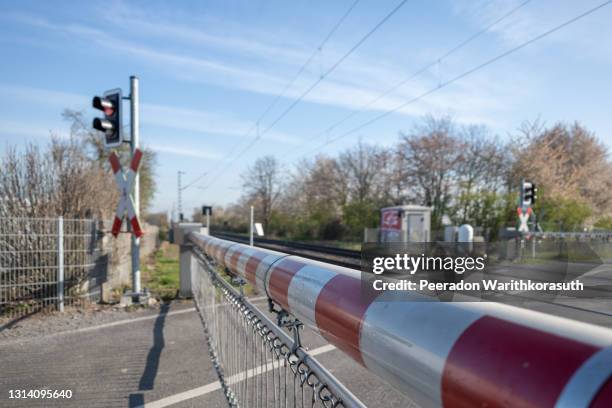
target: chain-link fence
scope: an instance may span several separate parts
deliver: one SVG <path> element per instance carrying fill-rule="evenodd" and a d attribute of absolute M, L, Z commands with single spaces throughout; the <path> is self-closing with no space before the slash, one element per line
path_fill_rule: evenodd
<path fill-rule="evenodd" d="M 364 407 L 362 403 L 300 346 L 299 334 L 301 323 L 286 314 L 279 315 L 277 324 L 245 298 L 242 293 L 220 276 L 213 262 L 195 248 L 197 263 L 192 269 L 192 289 L 194 299 L 203 323 L 211 356 L 230 407 L 328 407 Z M 281 326 L 290 329 L 288 334 Z"/>
<path fill-rule="evenodd" d="M 61 218 L 0 218 L 0 316 L 16 317 L 44 310 L 54 309 L 63 310 L 64 305 L 80 306 L 85 302 L 99 300 L 101 295 L 100 287 L 106 267 L 107 257 L 100 257 L 102 247 L 96 221 L 87 219 L 83 220 L 65 219 Z"/>

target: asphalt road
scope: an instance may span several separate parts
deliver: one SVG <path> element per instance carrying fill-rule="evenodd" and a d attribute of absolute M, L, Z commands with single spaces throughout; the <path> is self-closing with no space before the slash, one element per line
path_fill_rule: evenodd
<path fill-rule="evenodd" d="M 104 325 L 81 331 L 66 332 L 0 345 L 0 407 L 134 407 L 204 385 L 217 382 L 217 378 L 209 358 L 200 320 L 190 304 L 162 307 L 146 319 L 129 319 L 118 325 Z M 72 390 L 73 398 L 59 400 L 9 399 L 9 390 L 19 390 L 41 389 Z M 217 390 L 203 396 L 187 400 L 172 406 L 181 407 L 203 406 L 210 407 L 227 407 L 224 396 Z"/>
<path fill-rule="evenodd" d="M 137 316 L 96 326 L 36 337 L 22 338 L 0 343 L 0 407 L 150 407 L 199 407 L 214 408 L 227 406 L 210 359 L 201 323 L 197 314 L 190 303 L 175 303 Z M 378 379 L 338 350 L 329 347 L 315 357 L 369 407 L 411 407 L 411 401 Z M 612 317 L 606 313 L 593 313 L 594 301 L 585 299 L 578 307 L 570 308 L 545 302 L 531 301 L 525 302 L 520 306 L 611 327 Z M 9 399 L 9 390 L 27 390 L 32 389 L 72 390 L 72 399 Z M 318 349 L 329 344 L 311 330 L 303 329 L 302 342 L 309 350 Z M 259 296 L 252 301 L 262 310 L 266 310 L 266 301 Z M 595 271 L 594 277 L 610 277 L 610 270 Z"/>
<path fill-rule="evenodd" d="M 199 317 L 189 304 L 174 304 L 135 318 L 97 326 L 0 344 L 0 407 L 138 407 L 143 405 L 153 407 L 228 407 L 212 366 Z M 368 406 L 385 407 L 409 407 L 410 401 L 334 348 L 317 355 L 318 359 Z M 32 389 L 72 390 L 72 399 L 9 399 L 9 390 L 27 390 Z M 305 328 L 302 342 L 311 350 L 328 344 L 321 337 Z M 260 299 L 256 304 L 264 310 L 266 302 Z"/>

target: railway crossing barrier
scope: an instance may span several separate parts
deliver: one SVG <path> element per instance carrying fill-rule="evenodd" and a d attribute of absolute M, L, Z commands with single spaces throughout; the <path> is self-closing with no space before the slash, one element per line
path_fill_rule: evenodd
<path fill-rule="evenodd" d="M 600 327 L 511 306 L 488 302 L 458 303 L 439 302 L 414 292 L 383 292 L 376 296 L 363 296 L 359 271 L 228 241 L 192 232 L 188 238 L 194 246 L 193 254 L 199 253 L 205 261 L 226 269 L 255 287 L 286 313 L 311 328 L 364 367 L 389 383 L 421 406 L 463 407 L 486 406 L 579 407 L 602 408 L 612 406 L 612 330 Z M 195 300 L 206 298 L 202 288 L 202 269 L 191 269 Z M 216 348 L 231 340 L 218 334 Z M 221 368 L 227 363 L 222 353 L 217 361 Z M 202 313 L 206 326 L 210 325 L 207 314 Z M 208 299 L 215 296 L 209 289 Z M 229 303 L 236 300 L 230 296 Z"/>

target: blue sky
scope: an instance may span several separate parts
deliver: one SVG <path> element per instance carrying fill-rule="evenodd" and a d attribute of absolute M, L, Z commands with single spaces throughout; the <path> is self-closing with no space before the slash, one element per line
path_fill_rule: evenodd
<path fill-rule="evenodd" d="M 82 110 L 91 118 L 96 114 L 90 106 L 91 96 L 119 86 L 128 94 L 129 76 L 136 73 L 141 79 L 141 141 L 158 152 L 158 191 L 153 210 L 170 210 L 175 202 L 177 170 L 185 171 L 186 183 L 208 170 L 212 174 L 195 184 L 208 189 L 191 188 L 184 191 L 184 208 L 208 204 L 227 204 L 240 197 L 240 173 L 260 155 L 274 154 L 289 168 L 315 148 L 375 116 L 602 2 L 533 0 L 463 48 L 326 134 L 325 129 L 378 96 L 381 92 L 438 58 L 518 5 L 523 1 L 471 0 L 409 1 L 367 40 L 225 172 L 219 174 L 229 153 L 238 151 L 255 137 L 254 122 L 289 82 L 354 0 L 326 1 L 200 1 L 158 2 L 154 1 L 54 2 L 33 1 L 3 2 L 0 17 L 0 154 L 10 145 L 48 142 L 50 133 L 65 135 L 69 126 L 60 118 L 63 108 Z M 482 123 L 503 138 L 514 132 L 523 120 L 540 117 L 547 122 L 579 120 L 596 133 L 602 141 L 612 148 L 612 125 L 610 107 L 612 60 L 612 6 L 608 6 L 580 21 L 385 118 L 317 151 L 333 155 L 359 141 L 388 145 L 397 141 L 399 132 L 410 130 L 423 114 L 451 114 L 458 123 Z M 262 132 L 291 103 L 400 2 L 361 0 L 336 32 L 260 124 Z"/>

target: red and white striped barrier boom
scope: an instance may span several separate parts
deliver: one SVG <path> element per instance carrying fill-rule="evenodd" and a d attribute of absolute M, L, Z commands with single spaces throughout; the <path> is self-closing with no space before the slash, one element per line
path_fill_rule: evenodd
<path fill-rule="evenodd" d="M 381 292 L 376 299 L 363 299 L 359 271 L 193 233 L 190 240 L 217 262 L 242 277 L 359 363 L 382 378 L 424 407 L 569 407 L 612 408 L 612 330 L 524 309 L 490 302 L 452 303 L 439 302 L 418 294 L 406 291 Z"/>
<path fill-rule="evenodd" d="M 124 214 L 127 209 L 128 220 L 132 228 L 134 235 L 139 238 L 144 234 L 142 230 L 137 215 L 136 217 L 134 203 L 130 194 L 140 163 L 143 154 L 141 150 L 136 149 L 132 158 L 131 164 L 126 177 L 123 172 L 118 156 L 113 151 L 109 157 L 109 161 L 120 193 L 120 198 L 112 228 L 112 234 L 116 237 L 119 233 L 122 225 Z"/>

